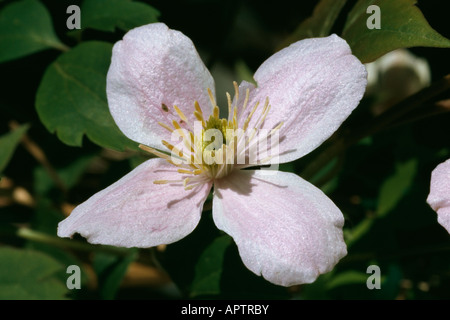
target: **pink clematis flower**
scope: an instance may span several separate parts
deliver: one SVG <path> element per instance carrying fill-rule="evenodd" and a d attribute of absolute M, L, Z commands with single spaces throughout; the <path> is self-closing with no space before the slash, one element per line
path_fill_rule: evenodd
<path fill-rule="evenodd" d="M 148 247 L 175 242 L 192 232 L 200 221 L 204 201 L 213 187 L 213 218 L 216 226 L 232 237 L 247 268 L 271 282 L 283 286 L 313 282 L 320 274 L 330 271 L 347 252 L 342 230 L 344 221 L 342 213 L 323 192 L 295 174 L 275 171 L 251 170 L 247 167 L 268 163 L 277 164 L 295 160 L 314 150 L 335 131 L 359 103 L 366 86 L 366 69 L 353 54 L 347 43 L 336 35 L 299 41 L 273 55 L 261 65 L 254 75 L 257 86 L 247 82 L 236 85 L 234 100 L 228 95 L 228 118 L 221 120 L 215 100 L 214 80 L 202 62 L 191 40 L 181 33 L 157 22 L 131 30 L 114 46 L 111 64 L 107 77 L 107 97 L 112 116 L 125 135 L 157 157 L 146 161 L 114 184 L 96 194 L 73 210 L 72 214 L 58 225 L 58 235 L 63 238 L 79 233 L 92 243 L 129 247 Z M 267 157 L 267 152 L 250 152 L 252 142 L 261 143 L 263 137 L 279 142 L 276 146 L 277 154 Z M 208 128 L 224 133 L 224 142 L 209 149 L 202 141 Z M 248 140 L 228 137 L 228 129 L 242 131 Z M 175 133 L 184 138 L 180 147 L 170 143 Z M 238 155 L 244 155 L 245 164 L 236 162 Z M 208 162 L 213 157 L 224 161 Z M 200 123 L 200 130 L 196 132 L 195 123 Z M 258 136 L 264 129 L 267 135 Z M 170 156 L 161 150 L 170 150 Z M 248 162 L 253 154 L 254 162 Z"/>
<path fill-rule="evenodd" d="M 433 171 L 431 177 L 430 192 L 427 198 L 427 202 L 431 207 L 431 208 L 437 212 L 438 216 L 438 221 L 450 234 L 450 158 L 448 160 L 438 165 Z"/>

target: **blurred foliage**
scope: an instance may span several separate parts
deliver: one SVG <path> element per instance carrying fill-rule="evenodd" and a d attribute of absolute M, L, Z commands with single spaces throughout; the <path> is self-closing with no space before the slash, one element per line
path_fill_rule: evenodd
<path fill-rule="evenodd" d="M 0 149 L 2 152 L 0 155 L 0 174 L 7 165 L 15 150 L 22 136 L 28 128 L 28 125 L 24 125 L 19 128 L 15 129 L 15 130 L 0 137 Z"/>
<path fill-rule="evenodd" d="M 330 141 L 309 155 L 293 163 L 280 165 L 280 170 L 302 174 L 311 162 L 320 164 L 309 180 L 323 189 L 344 213 L 346 220 L 344 231 L 349 253 L 334 269 L 311 284 L 286 288 L 275 286 L 250 272 L 243 264 L 233 240 L 215 228 L 210 210 L 205 210 L 200 224 L 188 237 L 173 244 L 144 250 L 118 248 L 88 244 L 83 238 L 61 239 L 56 236 L 57 224 L 69 214 L 74 207 L 121 177 L 146 159 L 118 129 L 108 111 L 105 88 L 112 46 L 129 29 L 159 20 L 184 33 L 192 39 L 216 80 L 217 92 L 232 91 L 232 81 L 252 81 L 252 74 L 263 61 L 277 50 L 297 40 L 336 33 L 345 37 L 355 54 L 365 63 L 397 48 L 413 47 L 412 52 L 428 60 L 434 81 L 438 81 L 449 72 L 448 50 L 436 47 L 449 47 L 447 13 L 442 11 L 438 1 L 391 0 L 315 1 L 306 2 L 278 1 L 264 6 L 258 1 L 183 0 L 173 1 L 88 0 L 72 1 L 19 0 L 0 2 L 0 73 L 3 77 L 0 99 L 0 228 L 0 299 L 100 299 L 159 298 L 382 299 L 450 299 L 450 237 L 437 222 L 435 213 L 426 205 L 431 171 L 439 163 L 450 157 L 450 113 L 436 107 L 436 102 L 450 99 L 448 87 L 422 99 L 419 110 L 405 110 L 400 117 L 372 131 L 363 131 L 375 125 L 380 117 L 374 110 L 374 103 L 382 92 L 367 94 L 357 109 Z M 77 3 L 81 9 L 81 30 L 68 30 L 66 7 Z M 69 265 L 81 266 L 81 290 L 68 290 L 65 285 Z M 373 4 L 381 7 L 381 30 L 368 30 L 366 7 Z M 369 265 L 379 265 L 381 272 L 381 290 L 369 290 L 366 285 Z M 358 135 L 350 144 L 334 144 L 339 138 L 351 136 L 357 129 Z M 344 148 L 330 157 L 320 157 L 334 146 Z M 389 106 L 394 112 L 398 105 Z"/>
<path fill-rule="evenodd" d="M 339 14 L 346 2 L 346 0 L 321 0 L 314 9 L 312 16 L 304 20 L 290 36 L 283 43 L 282 47 L 287 46 L 296 41 L 307 38 L 320 37 L 328 36 Z"/>

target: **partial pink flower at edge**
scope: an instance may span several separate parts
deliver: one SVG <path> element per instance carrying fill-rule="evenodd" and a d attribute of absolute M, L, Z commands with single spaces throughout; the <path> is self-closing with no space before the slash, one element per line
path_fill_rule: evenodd
<path fill-rule="evenodd" d="M 438 165 L 433 171 L 431 177 L 430 192 L 427 198 L 427 202 L 433 210 L 437 212 L 438 217 L 438 221 L 450 234 L 450 158 L 448 160 Z"/>
<path fill-rule="evenodd" d="M 236 166 L 175 166 L 159 151 L 171 146 L 168 142 L 177 126 L 192 132 L 192 122 L 201 119 L 205 123 L 210 115 L 218 118 L 215 102 L 214 82 L 189 38 L 161 23 L 156 23 L 130 30 L 115 46 L 107 79 L 107 92 L 110 111 L 119 128 L 131 139 L 143 145 L 154 154 L 166 159 L 150 159 L 111 186 L 101 191 L 73 210 L 72 214 L 58 225 L 59 237 L 69 237 L 78 232 L 90 242 L 127 247 L 147 247 L 171 243 L 184 237 L 194 230 L 200 219 L 204 201 L 213 187 L 213 218 L 217 227 L 232 236 L 236 243 L 241 257 L 247 268 L 271 282 L 283 286 L 313 282 L 320 274 L 330 271 L 347 252 L 342 230 L 344 223 L 342 213 L 323 192 L 295 174 L 280 172 L 269 176 L 260 170 L 242 170 Z M 257 86 L 244 82 L 237 88 L 234 100 L 229 99 L 230 116 L 222 122 L 240 128 L 277 129 L 280 138 L 278 163 L 293 161 L 311 152 L 330 136 L 350 114 L 362 98 L 366 85 L 366 70 L 357 58 L 353 56 L 347 43 L 336 35 L 300 41 L 276 53 L 261 65 L 254 75 Z M 252 109 L 259 115 L 252 117 Z"/>

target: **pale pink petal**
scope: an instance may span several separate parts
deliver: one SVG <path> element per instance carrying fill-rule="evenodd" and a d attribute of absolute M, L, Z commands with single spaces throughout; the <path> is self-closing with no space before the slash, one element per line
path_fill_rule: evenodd
<path fill-rule="evenodd" d="M 438 216 L 438 221 L 450 234 L 450 158 L 448 160 L 438 165 L 433 171 L 431 177 L 430 192 L 427 199 L 428 204 L 437 212 Z"/>
<path fill-rule="evenodd" d="M 209 115 L 212 107 L 207 92 L 208 87 L 214 92 L 214 80 L 200 58 L 191 40 L 180 32 L 169 29 L 164 23 L 155 23 L 136 28 L 128 32 L 123 39 L 114 45 L 111 64 L 107 77 L 107 94 L 109 107 L 112 115 L 118 126 L 126 136 L 135 141 L 155 148 L 162 149 L 161 138 L 170 141 L 170 133 L 158 124 L 158 121 L 171 126 L 172 120 L 180 120 L 172 105 L 177 105 L 192 124 L 195 119 L 193 114 L 195 101 L 198 101 L 203 110 L 205 115 Z"/>
<path fill-rule="evenodd" d="M 346 41 L 335 35 L 323 38 L 306 39 L 295 43 L 271 56 L 259 68 L 253 76 L 257 83 L 257 88 L 248 83 L 241 84 L 241 102 L 246 88 L 250 89 L 249 108 L 240 116 L 241 125 L 257 100 L 262 106 L 268 96 L 271 108 L 262 128 L 271 129 L 283 121 L 280 133 L 280 163 L 295 160 L 313 150 L 334 133 L 336 130 L 357 106 L 365 91 L 367 73 L 362 63 L 353 55 Z M 258 118 L 254 116 L 250 126 L 254 126 Z"/>
<path fill-rule="evenodd" d="M 347 252 L 342 230 L 344 219 L 342 213 L 324 193 L 309 183 L 292 173 L 277 172 L 271 175 L 262 170 L 238 170 L 228 176 L 214 183 L 213 217 L 217 227 L 232 236 L 235 241 L 244 264 L 257 275 L 261 275 L 270 282 L 285 286 L 313 282 L 319 275 L 330 271 Z"/>
<path fill-rule="evenodd" d="M 208 183 L 186 192 L 182 184 L 154 184 L 153 181 L 165 179 L 173 180 L 182 178 L 176 167 L 161 159 L 152 159 L 143 163 L 121 179 L 107 188 L 99 192 L 74 209 L 70 216 L 61 222 L 58 227 L 58 237 L 69 237 L 78 232 L 91 243 L 111 245 L 123 247 L 148 247 L 175 242 L 192 232 L 197 225 L 201 215 L 203 205 L 212 185 Z"/>

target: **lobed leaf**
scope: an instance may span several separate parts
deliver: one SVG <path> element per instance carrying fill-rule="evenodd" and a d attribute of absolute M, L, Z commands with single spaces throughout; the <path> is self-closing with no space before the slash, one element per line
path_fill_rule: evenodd
<path fill-rule="evenodd" d="M 400 48 L 416 47 L 420 46 L 450 48 L 450 40 L 442 36 L 429 25 L 419 8 L 415 6 L 417 0 L 359 0 L 350 12 L 343 30 L 342 37 L 347 40 L 354 54 L 364 63 L 368 63 L 393 50 Z M 370 5 L 377 5 L 380 9 L 380 29 L 369 29 L 367 26 L 367 19 L 372 15 L 365 12 Z"/>

